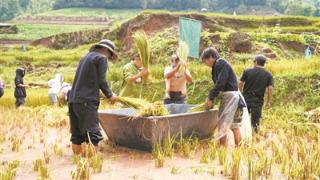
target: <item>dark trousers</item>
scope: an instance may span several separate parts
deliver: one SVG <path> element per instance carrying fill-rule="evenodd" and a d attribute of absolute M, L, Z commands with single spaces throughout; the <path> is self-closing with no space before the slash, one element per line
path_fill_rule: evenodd
<path fill-rule="evenodd" d="M 164 99 L 164 104 L 185 104 L 185 96 L 181 94 L 183 93 L 179 92 L 169 92 L 170 98 L 168 98 Z"/>
<path fill-rule="evenodd" d="M 3 88 L 0 88 L 0 98 L 4 95 L 4 91 Z"/>
<path fill-rule="evenodd" d="M 25 97 L 16 97 L 16 101 L 15 104 L 17 108 L 24 105 L 25 103 Z"/>
<path fill-rule="evenodd" d="M 98 117 L 98 111 L 99 103 L 95 102 L 89 102 L 85 103 L 71 103 L 68 105 L 69 111 L 70 125 L 71 137 L 71 141 L 73 144 L 80 145 L 84 142 L 88 143 L 90 142 L 90 140 L 93 145 L 97 146 L 99 142 L 103 139 L 100 129 Z"/>
<path fill-rule="evenodd" d="M 255 130 L 256 129 L 258 128 L 260 124 L 260 120 L 262 115 L 262 111 L 263 105 L 262 103 L 247 103 L 248 110 L 251 115 L 251 120 L 252 126 Z"/>

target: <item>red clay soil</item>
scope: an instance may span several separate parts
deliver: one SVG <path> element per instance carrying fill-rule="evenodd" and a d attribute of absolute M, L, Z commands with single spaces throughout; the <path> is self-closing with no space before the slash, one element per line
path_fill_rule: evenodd
<path fill-rule="evenodd" d="M 306 48 L 305 44 L 299 42 L 293 41 L 290 41 L 286 42 L 279 42 L 278 45 L 279 45 L 281 49 L 290 49 L 298 52 L 303 53 L 305 52 L 305 48 Z"/>
<path fill-rule="evenodd" d="M 182 15 L 165 13 L 163 14 L 151 14 L 153 15 L 142 14 L 133 19 L 132 19 L 128 21 L 123 24 L 122 25 L 117 35 L 117 38 L 123 40 L 124 44 L 127 46 L 131 46 L 132 42 L 132 33 L 138 30 L 143 30 L 148 34 L 152 34 L 152 33 L 161 31 L 166 28 L 178 25 L 179 21 L 179 17 L 183 17 L 190 18 L 202 21 L 203 30 L 204 29 L 211 28 L 215 28 L 215 26 L 216 22 L 213 20 L 208 18 L 207 16 L 198 14 L 188 14 Z"/>
<path fill-rule="evenodd" d="M 43 45 L 48 47 L 59 48 L 72 48 L 79 45 L 83 44 L 96 42 L 102 38 L 108 37 L 110 39 L 116 39 L 124 42 L 125 48 L 126 49 L 130 48 L 132 44 L 132 35 L 135 31 L 140 30 L 144 30 L 148 35 L 152 35 L 153 33 L 158 32 L 170 27 L 174 26 L 178 26 L 179 22 L 179 17 L 183 17 L 190 18 L 201 21 L 203 28 L 208 30 L 212 33 L 217 31 L 221 32 L 232 29 L 237 30 L 245 27 L 248 28 L 256 28 L 260 26 L 263 20 L 263 24 L 267 26 L 273 26 L 278 23 L 278 19 L 258 20 L 242 19 L 230 17 L 221 17 L 199 14 L 196 13 L 190 14 L 157 13 L 153 14 L 144 13 L 139 15 L 134 18 L 130 19 L 121 25 L 119 29 L 115 29 L 114 31 L 98 30 L 92 34 L 92 31 L 84 31 L 79 34 L 77 33 L 66 33 L 34 41 L 31 45 Z M 285 18 L 281 20 L 281 25 L 285 26 L 294 24 L 297 26 L 309 25 L 307 24 L 313 23 L 304 19 L 298 18 Z M 301 50 L 301 47 L 298 47 L 299 51 Z"/>
<path fill-rule="evenodd" d="M 245 33 L 239 32 L 234 32 L 236 33 L 231 33 L 228 38 L 228 44 L 229 48 L 232 52 L 245 53 L 250 53 L 252 50 L 252 45 L 253 47 L 252 41 L 249 35 Z"/>

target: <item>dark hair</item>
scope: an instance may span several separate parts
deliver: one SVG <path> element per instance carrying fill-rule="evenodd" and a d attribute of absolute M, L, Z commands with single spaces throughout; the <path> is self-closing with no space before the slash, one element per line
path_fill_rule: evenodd
<path fill-rule="evenodd" d="M 171 61 L 179 62 L 180 60 L 180 59 L 177 54 L 172 54 L 171 59 Z"/>
<path fill-rule="evenodd" d="M 136 60 L 137 57 L 141 62 L 140 55 L 137 53 L 135 53 L 132 57 L 133 62 L 135 60 Z"/>
<path fill-rule="evenodd" d="M 215 60 L 217 60 L 221 57 L 220 56 L 218 52 L 215 48 L 211 47 L 207 48 L 202 52 L 201 58 L 202 60 L 207 59 L 211 57 Z"/>
<path fill-rule="evenodd" d="M 89 51 L 91 52 L 95 52 L 99 51 L 104 48 L 104 47 L 96 45 L 93 45 L 90 49 Z"/>
<path fill-rule="evenodd" d="M 262 66 L 264 66 L 267 60 L 265 56 L 263 55 L 257 55 L 255 58 L 254 62 L 258 63 L 257 64 L 257 65 Z"/>

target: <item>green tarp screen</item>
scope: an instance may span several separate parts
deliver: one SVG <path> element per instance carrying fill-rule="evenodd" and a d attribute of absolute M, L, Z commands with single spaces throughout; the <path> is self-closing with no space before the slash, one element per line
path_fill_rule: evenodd
<path fill-rule="evenodd" d="M 184 18 L 179 18 L 179 27 L 180 37 L 180 41 L 183 41 L 187 43 L 189 47 L 189 57 L 198 58 L 199 58 L 199 49 L 200 39 L 200 35 L 202 28 L 202 26 L 201 21 L 196 20 L 192 19 Z"/>

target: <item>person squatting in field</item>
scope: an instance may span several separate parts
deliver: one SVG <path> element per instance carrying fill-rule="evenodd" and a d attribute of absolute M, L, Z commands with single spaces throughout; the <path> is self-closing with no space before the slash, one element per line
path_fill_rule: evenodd
<path fill-rule="evenodd" d="M 113 101 L 117 100 L 117 97 L 111 90 L 106 79 L 106 74 L 108 67 L 108 60 L 112 60 L 116 59 L 115 46 L 113 42 L 109 40 L 102 40 L 97 44 L 93 45 L 88 53 L 81 59 L 77 68 L 72 88 L 69 97 L 68 103 L 71 133 L 72 150 L 76 154 L 82 153 L 81 144 L 85 142 L 88 143 L 92 143 L 96 150 L 98 144 L 103 138 L 102 136 L 98 118 L 98 110 L 100 102 L 99 90 L 101 90 L 106 97 Z"/>
<path fill-rule="evenodd" d="M 58 105 L 59 99 L 59 94 L 62 89 L 62 84 L 64 79 L 62 75 L 60 74 L 56 74 L 54 79 L 49 80 L 48 82 L 49 90 L 48 92 L 49 98 L 51 105 L 55 105 L 54 106 Z"/>

